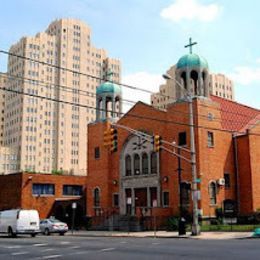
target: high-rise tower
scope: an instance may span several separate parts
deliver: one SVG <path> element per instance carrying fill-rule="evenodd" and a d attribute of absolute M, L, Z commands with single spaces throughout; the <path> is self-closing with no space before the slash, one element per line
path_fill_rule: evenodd
<path fill-rule="evenodd" d="M 16 76 L 8 81 L 8 88 L 21 91 L 32 96 L 10 93 L 6 93 L 5 126 L 4 145 L 15 149 L 19 158 L 18 165 L 18 170 L 27 170 L 48 173 L 60 171 L 66 174 L 85 175 L 87 171 L 87 124 L 96 119 L 96 87 L 100 85 L 101 80 L 109 71 L 113 72 L 112 80 L 120 83 L 120 61 L 108 57 L 105 50 L 94 47 L 91 42 L 90 28 L 80 20 L 70 19 L 61 19 L 51 23 L 45 32 L 38 33 L 35 37 L 25 37 L 9 49 L 11 53 L 30 58 L 31 60 L 20 58 L 16 56 L 9 55 L 7 76 Z M 48 64 L 38 63 L 37 60 Z"/>

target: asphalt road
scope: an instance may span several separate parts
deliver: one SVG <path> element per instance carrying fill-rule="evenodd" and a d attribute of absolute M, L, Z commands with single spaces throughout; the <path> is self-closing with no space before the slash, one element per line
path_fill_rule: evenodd
<path fill-rule="evenodd" d="M 5 236 L 0 236 L 0 259 L 54 259 L 71 259 L 75 260 L 80 259 L 96 260 L 101 259 L 111 260 L 113 259 L 136 260 L 140 259 L 144 260 L 163 259 L 216 259 L 220 260 L 227 259 L 245 259 L 249 260 L 254 259 L 260 259 L 260 239 L 220 240 L 205 240 L 173 238 L 137 238 L 99 237 L 78 237 L 67 235 L 63 237 L 53 235 L 47 237 L 43 236 L 39 236 L 32 238 L 28 236 L 24 236 L 16 238 L 9 238 Z"/>

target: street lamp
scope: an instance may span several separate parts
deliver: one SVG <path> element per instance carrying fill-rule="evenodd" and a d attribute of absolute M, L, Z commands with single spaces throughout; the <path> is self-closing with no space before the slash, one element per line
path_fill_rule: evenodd
<path fill-rule="evenodd" d="M 187 100 L 189 107 L 189 117 L 190 137 L 190 151 L 191 161 L 192 181 L 192 187 L 193 207 L 193 216 L 192 231 L 192 235 L 199 235 L 200 233 L 200 227 L 198 221 L 198 197 L 197 182 L 196 161 L 195 141 L 194 130 L 193 108 L 192 98 L 192 94 L 188 91 L 173 77 L 167 74 L 163 74 L 163 78 L 167 80 L 173 80 L 181 89 L 185 91 L 185 96 Z"/>

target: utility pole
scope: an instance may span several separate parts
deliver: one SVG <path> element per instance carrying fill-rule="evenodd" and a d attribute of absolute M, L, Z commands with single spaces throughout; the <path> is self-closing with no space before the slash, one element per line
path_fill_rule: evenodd
<path fill-rule="evenodd" d="M 177 150 L 178 158 L 178 167 L 177 169 L 178 173 L 178 177 L 179 195 L 179 215 L 180 213 L 179 220 L 179 225 L 178 229 L 179 235 L 184 235 L 186 234 L 185 225 L 185 220 L 183 218 L 183 206 L 182 191 L 181 186 L 182 180 L 181 171 L 182 173 L 181 163 L 181 159 L 180 154 L 181 150 L 179 146 Z"/>
<path fill-rule="evenodd" d="M 196 235 L 195 236 L 200 234 L 200 227 L 198 221 L 198 198 L 197 181 L 196 162 L 195 142 L 194 127 L 193 108 L 192 97 L 190 96 L 188 97 L 189 109 L 189 115 L 190 135 L 190 148 L 191 160 L 192 180 L 192 188 L 193 208 L 193 218 L 192 231 L 192 235 Z"/>

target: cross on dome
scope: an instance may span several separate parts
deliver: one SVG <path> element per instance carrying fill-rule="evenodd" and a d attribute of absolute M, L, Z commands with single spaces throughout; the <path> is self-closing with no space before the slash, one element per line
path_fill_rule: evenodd
<path fill-rule="evenodd" d="M 197 44 L 197 42 L 192 42 L 192 38 L 190 36 L 189 40 L 189 44 L 188 44 L 184 46 L 185 48 L 189 47 L 190 54 L 192 54 L 192 46 Z"/>

